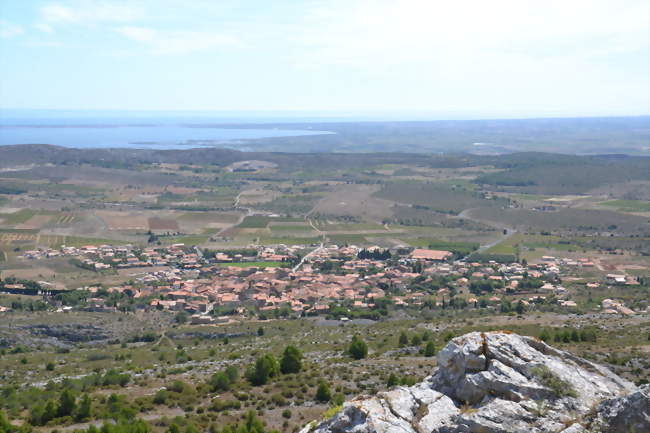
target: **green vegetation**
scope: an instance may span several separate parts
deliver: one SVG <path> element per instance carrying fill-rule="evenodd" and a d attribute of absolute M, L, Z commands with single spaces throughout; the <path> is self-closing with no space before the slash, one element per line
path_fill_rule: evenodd
<path fill-rule="evenodd" d="M 359 336 L 355 335 L 352 340 L 348 349 L 349 354 L 353 359 L 358 360 L 362 359 L 366 357 L 368 353 L 368 347 L 365 341 Z"/>
<path fill-rule="evenodd" d="M 299 373 L 302 368 L 302 353 L 294 346 L 290 345 L 286 347 L 280 362 L 280 369 L 283 374 Z"/>
<path fill-rule="evenodd" d="M 601 205 L 612 207 L 627 212 L 650 212 L 650 201 L 630 200 L 613 200 L 599 203 Z"/>
<path fill-rule="evenodd" d="M 570 383 L 562 379 L 549 370 L 547 366 L 542 365 L 530 368 L 530 373 L 541 381 L 542 385 L 548 388 L 558 397 L 578 397 L 577 393 Z"/>

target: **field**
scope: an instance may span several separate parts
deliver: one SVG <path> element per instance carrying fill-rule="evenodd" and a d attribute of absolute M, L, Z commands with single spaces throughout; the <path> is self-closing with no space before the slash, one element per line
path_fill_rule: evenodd
<path fill-rule="evenodd" d="M 0 316 L 0 409 L 15 423 L 38 422 L 31 416 L 50 400 L 58 402 L 67 386 L 79 400 L 87 394 L 94 410 L 88 421 L 62 416 L 34 427 L 34 432 L 69 432 L 112 419 L 146 418 L 151 433 L 220 431 L 226 423 L 240 422 L 248 410 L 282 433 L 291 433 L 358 394 L 373 394 L 386 389 L 392 372 L 402 384 L 414 383 L 430 374 L 436 360 L 423 354 L 428 340 L 439 350 L 452 336 L 473 330 L 504 329 L 540 337 L 543 329 L 555 335 L 574 329 L 595 331 L 596 341 L 552 341 L 557 347 L 602 363 L 637 384 L 650 380 L 649 345 L 650 322 L 646 314 L 650 276 L 650 220 L 648 214 L 648 158 L 577 156 L 538 153 L 474 154 L 411 154 L 406 151 L 435 148 L 448 134 L 444 129 L 432 136 L 433 125 L 401 125 L 408 130 L 422 128 L 405 141 L 389 123 L 383 134 L 337 125 L 338 136 L 290 139 L 307 152 L 331 143 L 334 148 L 363 148 L 372 140 L 400 153 L 244 153 L 216 148 L 174 151 L 63 150 L 46 146 L 25 146 L 25 153 L 0 147 L 0 174 L 0 277 L 49 282 L 57 292 L 49 309 L 40 296 L 0 294 L 0 305 L 13 309 Z M 370 290 L 384 291 L 373 307 L 357 307 L 352 299 L 324 300 L 330 312 L 292 311 L 293 303 L 275 304 L 284 291 L 268 290 L 273 305 L 258 301 L 234 305 L 214 303 L 213 325 L 189 325 L 191 313 L 159 309 L 160 292 L 143 290 L 141 297 L 127 295 L 144 286 L 176 290 L 177 275 L 190 286 L 212 284 L 212 263 L 198 270 L 174 265 L 95 270 L 69 256 L 26 259 L 26 252 L 64 246 L 128 245 L 138 258 L 145 250 L 184 243 L 188 253 L 224 251 L 234 257 L 240 252 L 252 262 L 220 263 L 214 266 L 251 267 L 242 274 L 258 276 L 268 267 L 285 267 L 322 244 L 390 248 L 391 258 L 384 261 L 407 277 L 375 284 L 382 265 L 348 271 L 331 260 L 311 266 L 333 266 L 331 273 L 358 273 Z M 485 292 L 460 284 L 463 274 L 478 284 L 488 261 L 531 263 L 530 272 L 549 254 L 577 264 L 541 277 L 565 288 L 576 308 L 561 307 L 561 297 L 541 289 L 536 278 L 520 275 L 527 291 L 510 294 L 510 288 Z M 280 359 L 290 343 L 304 354 L 301 371 L 277 375 L 261 386 L 243 376 L 266 353 Z M 453 260 L 446 264 L 426 264 L 437 271 L 428 278 L 407 257 L 413 247 L 452 251 Z M 267 246 L 282 254 L 281 244 L 297 247 L 287 263 L 253 258 Z M 605 298 L 619 299 L 639 314 L 603 315 L 600 306 Z M 368 357 L 356 361 L 346 352 L 354 334 L 360 334 L 368 346 Z M 529 310 L 504 309 L 506 301 L 486 301 L 493 296 L 530 303 Z M 608 272 L 638 279 L 625 286 L 604 284 Z M 212 375 L 236 366 L 239 376 L 226 386 Z M 316 401 L 316 390 L 325 382 L 331 390 L 330 402 Z M 106 311 L 90 311 L 88 299 L 105 301 Z M 254 144 L 268 149 L 287 145 L 279 139 Z M 603 149 L 602 138 L 579 146 L 584 149 Z M 277 273 L 289 281 L 300 273 L 281 268 Z M 526 142 L 525 147 L 548 140 L 550 132 Z M 259 161 L 251 169 L 232 170 L 246 161 Z M 490 149 L 508 149 L 503 136 Z M 497 122 L 488 128 L 494 135 L 504 125 Z M 505 275 L 501 265 L 494 265 L 494 276 Z M 257 286 L 242 284 L 243 291 L 257 291 Z M 534 295 L 548 299 L 535 307 Z M 518 132 L 530 134 L 526 121 Z M 66 306 L 74 306 L 71 312 L 56 312 Z M 151 283 L 146 281 L 154 275 L 165 275 Z"/>
<path fill-rule="evenodd" d="M 74 324 L 92 344 L 82 344 L 71 351 L 44 349 L 7 354 L 0 359 L 1 377 L 5 385 L 24 384 L 13 398 L 3 400 L 3 407 L 11 417 L 20 417 L 20 400 L 32 395 L 28 407 L 58 394 L 59 388 L 53 384 L 36 395 L 30 386 L 42 387 L 53 379 L 95 371 L 106 372 L 113 369 L 128 377 L 124 384 L 89 386 L 85 389 L 98 409 L 105 407 L 101 399 L 111 392 L 117 394 L 140 411 L 140 415 L 153 422 L 156 430 L 165 431 L 171 422 L 170 414 L 178 415 L 199 426 L 221 425 L 237 420 L 250 408 L 256 408 L 270 428 L 300 429 L 307 420 L 319 417 L 332 406 L 314 401 L 319 382 L 325 381 L 337 398 L 349 399 L 359 394 L 374 394 L 387 388 L 390 374 L 398 371 L 398 377 L 408 383 L 422 380 L 436 365 L 435 358 L 424 357 L 410 342 L 412 338 L 433 342 L 439 350 L 451 336 L 477 330 L 505 329 L 526 335 L 539 336 L 542 328 L 554 332 L 562 329 L 558 324 L 568 327 L 592 329 L 597 317 L 547 313 L 519 317 L 505 315 L 455 314 L 424 318 L 413 310 L 411 317 L 385 321 L 346 324 L 335 320 L 311 319 L 239 322 L 215 326 L 174 326 L 172 314 L 154 312 L 138 315 L 120 315 L 120 320 L 103 313 L 44 314 L 35 322 L 29 314 L 16 315 L 13 320 L 22 340 L 27 342 L 39 337 L 38 332 L 58 332 L 62 341 L 69 345 L 63 326 Z M 553 342 L 554 346 L 608 365 L 618 373 L 634 380 L 639 380 L 631 366 L 643 362 L 650 324 L 633 318 L 620 318 L 611 323 L 616 330 L 598 329 L 595 343 Z M 255 353 L 270 353 L 279 358 L 287 344 L 294 344 L 304 355 L 301 372 L 281 376 L 264 385 L 254 386 L 240 376 L 255 361 Z M 214 374 L 223 370 L 231 365 L 239 371 L 239 377 L 227 390 L 217 390 L 207 385 Z M 355 361 L 344 352 L 354 334 L 362 335 L 369 347 L 369 357 Z M 153 398 L 162 387 L 168 388 L 167 399 Z M 153 335 L 152 341 L 130 342 L 148 333 Z M 77 428 L 81 423 L 72 420 L 64 424 L 66 430 Z M 398 341 L 403 332 L 410 340 L 405 348 Z M 240 398 L 240 405 L 225 405 Z M 281 415 L 290 408 L 290 417 Z M 221 410 L 214 400 L 224 404 Z M 44 368 L 51 362 L 54 368 Z M 0 305 L 8 301 L 0 298 Z M 202 412 L 212 416 L 203 418 Z M 36 323 L 40 328 L 29 327 Z"/>
<path fill-rule="evenodd" d="M 608 201 L 599 203 L 601 205 L 615 208 L 622 211 L 629 212 L 650 212 L 650 201 L 632 200 L 612 200 Z"/>

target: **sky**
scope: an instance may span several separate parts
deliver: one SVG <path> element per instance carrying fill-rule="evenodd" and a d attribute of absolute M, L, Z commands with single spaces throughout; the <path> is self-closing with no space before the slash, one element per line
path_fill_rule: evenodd
<path fill-rule="evenodd" d="M 467 117 L 522 117 L 650 114 L 650 1 L 644 0 L 273 0 L 0 0 L 0 109 L 137 110 L 208 110 L 322 112 L 396 112 Z"/>

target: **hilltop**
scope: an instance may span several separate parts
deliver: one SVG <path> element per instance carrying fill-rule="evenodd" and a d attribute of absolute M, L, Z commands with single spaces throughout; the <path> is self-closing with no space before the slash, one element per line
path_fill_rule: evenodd
<path fill-rule="evenodd" d="M 453 339 L 437 355 L 438 366 L 424 381 L 410 387 L 399 386 L 373 397 L 362 396 L 344 404 L 341 410 L 330 419 L 317 424 L 313 423 L 303 429 L 301 433 L 393 433 L 516 432 L 546 433 L 557 432 L 569 433 L 590 432 L 616 433 L 649 431 L 650 427 L 650 388 L 646 385 L 638 389 L 602 366 L 554 348 L 537 339 L 504 332 L 474 332 Z"/>

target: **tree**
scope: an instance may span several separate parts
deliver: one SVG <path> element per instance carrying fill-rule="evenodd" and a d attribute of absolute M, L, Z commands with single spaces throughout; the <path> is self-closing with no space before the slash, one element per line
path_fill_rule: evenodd
<path fill-rule="evenodd" d="M 399 342 L 398 340 L 399 346 L 400 347 L 404 347 L 408 345 L 408 337 L 406 333 L 404 332 L 402 332 L 399 337 Z"/>
<path fill-rule="evenodd" d="M 188 318 L 188 314 L 184 311 L 180 311 L 176 314 L 175 319 L 176 323 L 180 324 L 184 324 L 187 322 Z"/>
<path fill-rule="evenodd" d="M 92 405 L 91 400 L 88 394 L 84 394 L 77 409 L 75 416 L 75 420 L 82 422 L 90 419 L 92 415 Z"/>
<path fill-rule="evenodd" d="M 426 345 L 425 347 L 424 354 L 425 357 L 431 357 L 435 355 L 436 351 L 435 343 L 433 341 L 429 341 Z"/>
<path fill-rule="evenodd" d="M 257 331 L 257 335 L 260 336 L 264 336 L 265 332 L 263 327 L 259 327 Z"/>
<path fill-rule="evenodd" d="M 11 424 L 7 419 L 3 411 L 1 409 L 0 411 L 0 433 L 11 433 L 18 432 L 19 428 L 18 427 Z"/>
<path fill-rule="evenodd" d="M 522 300 L 519 300 L 516 305 L 515 309 L 517 314 L 520 315 L 522 315 L 525 311 L 526 309 L 524 304 Z"/>
<path fill-rule="evenodd" d="M 416 334 L 412 337 L 411 344 L 413 346 L 418 346 L 421 344 L 421 340 L 420 336 Z"/>
<path fill-rule="evenodd" d="M 230 389 L 231 382 L 224 372 L 216 372 L 212 377 L 210 381 L 211 386 L 213 391 L 226 391 Z"/>
<path fill-rule="evenodd" d="M 574 342 L 579 342 L 580 340 L 580 336 L 578 330 L 574 328 L 574 329 L 571 330 L 571 340 Z"/>
<path fill-rule="evenodd" d="M 254 385 L 263 385 L 267 383 L 269 379 L 278 375 L 280 371 L 277 360 L 270 353 L 258 358 L 253 368 L 248 369 L 246 376 L 249 381 Z"/>
<path fill-rule="evenodd" d="M 227 367 L 224 371 L 225 374 L 228 378 L 231 384 L 236 383 L 239 379 L 239 371 L 237 367 L 233 365 Z"/>
<path fill-rule="evenodd" d="M 315 396 L 315 400 L 319 402 L 325 403 L 330 401 L 332 397 L 331 392 L 329 385 L 325 381 L 321 381 L 318 386 Z"/>
<path fill-rule="evenodd" d="M 62 391 L 59 399 L 59 403 L 57 413 L 58 417 L 70 416 L 75 412 L 76 406 L 76 399 L 71 390 L 70 389 L 66 389 Z"/>
<path fill-rule="evenodd" d="M 367 356 L 368 350 L 367 344 L 356 334 L 352 339 L 352 341 L 349 347 L 348 351 L 352 358 L 357 360 L 365 358 Z"/>
<path fill-rule="evenodd" d="M 285 348 L 281 361 L 280 369 L 283 374 L 297 373 L 301 371 L 302 367 L 302 354 L 294 345 L 290 345 Z"/>
<path fill-rule="evenodd" d="M 551 337 L 550 332 L 547 330 L 549 329 L 543 328 L 541 332 L 539 337 L 542 341 L 546 342 L 550 341 Z"/>
<path fill-rule="evenodd" d="M 397 376 L 393 373 L 391 373 L 388 379 L 387 384 L 387 385 L 389 388 L 395 386 L 399 384 L 399 380 Z"/>

